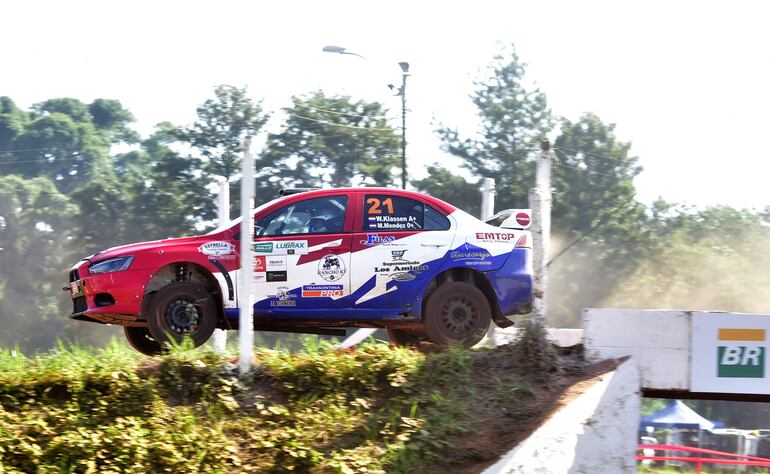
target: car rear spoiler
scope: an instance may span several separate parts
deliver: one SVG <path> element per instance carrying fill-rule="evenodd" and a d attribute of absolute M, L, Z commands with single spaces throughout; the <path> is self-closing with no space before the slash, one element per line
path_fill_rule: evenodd
<path fill-rule="evenodd" d="M 485 223 L 498 227 L 510 229 L 526 230 L 530 227 L 532 219 L 532 214 L 531 209 L 507 209 L 497 213 L 493 216 L 485 221 Z"/>

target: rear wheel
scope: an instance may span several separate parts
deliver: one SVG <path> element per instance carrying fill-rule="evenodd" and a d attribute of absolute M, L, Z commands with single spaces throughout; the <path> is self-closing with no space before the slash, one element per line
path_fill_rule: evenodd
<path fill-rule="evenodd" d="M 165 342 L 171 339 L 176 342 L 181 342 L 184 338 L 189 337 L 197 348 L 208 340 L 216 327 L 217 321 L 217 313 L 214 299 L 203 286 L 195 283 L 185 282 L 178 282 L 168 285 L 155 293 L 148 307 L 147 321 L 150 333 L 155 340 Z"/>
<path fill-rule="evenodd" d="M 431 341 L 442 346 L 459 343 L 466 347 L 471 347 L 481 341 L 488 329 L 491 322 L 491 310 L 490 305 L 484 294 L 477 288 L 469 283 L 461 282 L 452 282 L 440 286 L 429 296 L 424 317 L 425 331 Z"/>
<path fill-rule="evenodd" d="M 150 333 L 148 327 L 136 327 L 124 326 L 124 334 L 131 346 L 136 350 L 146 355 L 151 356 L 159 355 L 162 351 L 160 343 L 155 340 Z"/>

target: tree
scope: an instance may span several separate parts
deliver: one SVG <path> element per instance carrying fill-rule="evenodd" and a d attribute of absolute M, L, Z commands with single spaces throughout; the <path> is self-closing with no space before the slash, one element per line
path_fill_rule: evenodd
<path fill-rule="evenodd" d="M 477 215 L 481 205 L 480 184 L 469 182 L 460 176 L 454 174 L 450 171 L 436 163 L 427 167 L 428 177 L 421 180 L 412 181 L 412 184 L 419 190 L 450 203 L 472 214 Z"/>
<path fill-rule="evenodd" d="M 255 136 L 266 123 L 268 116 L 263 113 L 261 104 L 248 98 L 247 89 L 225 85 L 221 85 L 215 88 L 215 98 L 208 100 L 197 108 L 198 119 L 192 126 L 179 130 L 178 137 L 196 149 L 204 159 L 203 172 L 212 182 L 214 177 L 221 177 L 229 180 L 240 173 L 240 161 L 243 150 L 244 141 L 247 136 Z"/>
<path fill-rule="evenodd" d="M 10 150 L 13 141 L 22 131 L 29 120 L 28 114 L 19 109 L 13 101 L 9 97 L 3 96 L 0 99 L 0 161 L 4 161 L 2 152 Z"/>
<path fill-rule="evenodd" d="M 270 176 L 278 176 L 281 184 L 285 186 L 314 187 L 330 186 L 335 187 L 350 186 L 356 176 L 365 183 L 386 186 L 394 183 L 395 177 L 393 172 L 400 162 L 400 138 L 388 123 L 386 115 L 388 111 L 379 102 L 355 101 L 346 96 L 326 97 L 322 91 L 317 91 L 303 97 L 293 96 L 294 105 L 283 110 L 288 115 L 281 132 L 269 135 L 265 153 L 259 161 L 258 168 L 265 170 L 261 173 L 263 181 Z"/>
<path fill-rule="evenodd" d="M 87 107 L 92 121 L 96 128 L 108 134 L 112 143 L 122 142 L 129 143 L 135 143 L 139 141 L 139 135 L 127 126 L 135 121 L 133 114 L 122 106 L 121 101 L 105 99 L 96 99 Z"/>
<path fill-rule="evenodd" d="M 41 177 L 27 179 L 14 175 L 0 176 L 0 322 L 4 329 L 0 334 L 0 345 L 7 347 L 18 344 L 26 348 L 36 348 L 48 346 L 61 332 L 68 320 L 65 316 L 71 309 L 71 302 L 64 298 L 60 288 L 66 280 L 66 271 L 72 263 L 70 243 L 78 237 L 73 229 L 71 220 L 78 208 L 65 195 L 61 194 L 49 178 Z"/>
<path fill-rule="evenodd" d="M 526 67 L 512 48 L 506 57 L 503 53 L 496 55 L 490 69 L 490 76 L 487 80 L 476 82 L 476 92 L 471 98 L 479 113 L 480 131 L 475 137 L 463 138 L 457 130 L 445 127 L 438 130 L 445 149 L 463 160 L 463 165 L 475 176 L 496 178 L 498 208 L 528 207 L 528 191 L 534 184 L 534 153 L 538 148 L 537 143 L 554 127 L 544 94 L 537 89 L 529 89 L 523 84 Z"/>
<path fill-rule="evenodd" d="M 127 197 L 125 217 L 125 241 L 132 241 L 163 238 L 173 236 L 189 235 L 195 232 L 196 226 L 214 218 L 214 202 L 206 187 L 209 182 L 197 173 L 200 168 L 200 160 L 182 156 L 168 146 L 175 141 L 174 128 L 170 123 L 161 123 L 154 134 L 142 143 L 142 149 L 118 156 L 116 170 L 118 178 L 124 185 Z"/>

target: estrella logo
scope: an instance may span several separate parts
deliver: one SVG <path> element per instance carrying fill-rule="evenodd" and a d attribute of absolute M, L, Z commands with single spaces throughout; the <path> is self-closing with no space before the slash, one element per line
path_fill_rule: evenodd
<path fill-rule="evenodd" d="M 718 335 L 719 344 L 717 348 L 717 377 L 746 378 L 764 378 L 766 351 L 766 329 L 722 328 L 718 328 Z"/>

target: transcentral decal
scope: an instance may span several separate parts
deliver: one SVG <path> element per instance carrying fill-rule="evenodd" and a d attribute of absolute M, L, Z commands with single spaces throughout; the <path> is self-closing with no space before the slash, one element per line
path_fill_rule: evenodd
<path fill-rule="evenodd" d="M 302 287 L 302 298 L 328 297 L 342 297 L 345 293 L 342 285 L 306 285 Z"/>
<path fill-rule="evenodd" d="M 213 241 L 202 244 L 197 250 L 205 255 L 213 257 L 221 257 L 232 256 L 234 259 L 234 252 L 235 246 L 229 242 L 221 241 Z"/>
<path fill-rule="evenodd" d="M 378 234 L 366 234 L 366 240 L 360 241 L 361 244 L 365 246 L 374 246 L 382 244 L 386 244 L 392 242 L 396 240 L 396 236 L 382 236 Z"/>
<path fill-rule="evenodd" d="M 269 254 L 273 252 L 273 243 L 271 242 L 258 242 L 254 244 L 254 251 L 257 253 L 265 253 Z"/>
<path fill-rule="evenodd" d="M 476 240 L 481 241 L 490 242 L 509 241 L 513 241 L 519 236 L 514 233 L 498 232 L 477 232 L 475 235 Z"/>
<path fill-rule="evenodd" d="M 328 254 L 319 260 L 318 271 L 318 275 L 326 281 L 336 281 L 342 278 L 346 272 L 344 261 L 338 255 L 332 254 Z"/>
<path fill-rule="evenodd" d="M 402 216 L 380 215 L 366 217 L 367 219 L 369 228 L 384 230 L 418 230 L 422 228 L 416 216 Z"/>

